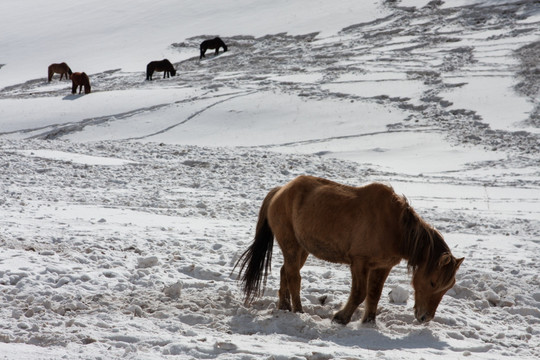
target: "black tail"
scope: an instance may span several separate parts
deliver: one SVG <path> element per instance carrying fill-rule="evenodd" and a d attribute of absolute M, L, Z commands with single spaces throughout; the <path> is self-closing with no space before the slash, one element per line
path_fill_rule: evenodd
<path fill-rule="evenodd" d="M 245 303 L 248 304 L 261 295 L 266 284 L 267 277 L 271 268 L 271 264 L 274 235 L 269 225 L 267 215 L 269 204 L 275 194 L 279 189 L 279 187 L 271 190 L 266 196 L 260 209 L 254 241 L 251 245 L 242 255 L 236 264 L 234 268 L 240 265 L 239 277 L 243 283 L 243 289 L 245 297 Z"/>

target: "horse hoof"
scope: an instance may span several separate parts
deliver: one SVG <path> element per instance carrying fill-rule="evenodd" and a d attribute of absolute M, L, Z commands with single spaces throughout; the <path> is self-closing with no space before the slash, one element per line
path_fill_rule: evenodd
<path fill-rule="evenodd" d="M 332 322 L 339 323 L 337 324 L 345 325 L 349 323 L 350 321 L 350 317 L 346 317 L 341 314 L 339 312 L 335 314 L 332 320 Z"/>
<path fill-rule="evenodd" d="M 278 308 L 279 310 L 290 311 L 292 312 L 292 308 L 290 304 L 284 303 L 280 304 L 279 303 Z"/>
<path fill-rule="evenodd" d="M 364 324 L 366 323 L 371 324 L 375 324 L 376 320 L 375 321 L 375 316 L 373 316 L 369 315 L 371 316 L 366 316 L 362 319 L 362 323 Z"/>

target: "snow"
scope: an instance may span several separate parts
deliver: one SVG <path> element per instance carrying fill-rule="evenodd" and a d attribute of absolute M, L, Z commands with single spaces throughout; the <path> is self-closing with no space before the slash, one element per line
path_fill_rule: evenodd
<path fill-rule="evenodd" d="M 62 0 L 47 1 L 1 1 L 0 44 L 0 170 L 0 353 L 4 359 L 345 359 L 535 359 L 540 357 L 540 197 L 539 136 L 540 82 L 537 71 L 540 48 L 540 8 L 537 1 L 508 0 L 442 1 L 413 0 L 381 1 L 168 1 L 88 1 L 76 4 Z M 320 176 L 351 185 L 384 182 L 406 196 L 418 213 L 442 233 L 455 256 L 466 258 L 431 323 L 419 324 L 414 318 L 414 292 L 405 263 L 394 267 L 385 285 L 376 324 L 361 324 L 362 304 L 346 327 L 330 321 L 349 296 L 351 278 L 348 268 L 310 257 L 302 270 L 303 315 L 276 310 L 281 254 L 276 245 L 265 295 L 247 307 L 232 267 L 252 240 L 261 201 L 270 189 L 303 174 Z M 92 94 L 71 96 L 71 82 L 45 79 L 47 64 L 63 61 L 90 75 Z M 179 71 L 176 77 L 145 82 L 145 64 L 167 56 Z M 217 34 L 230 46 L 228 52 L 199 61 L 198 43 Z"/>
<path fill-rule="evenodd" d="M 20 153 L 29 156 L 33 156 L 52 160 L 65 161 L 80 164 L 93 165 L 116 166 L 124 165 L 130 163 L 130 161 L 108 157 L 102 157 L 90 156 L 66 152 L 50 150 L 21 150 Z"/>
<path fill-rule="evenodd" d="M 500 129 L 508 131 L 517 130 L 521 129 L 520 124 L 527 116 L 535 105 L 531 101 L 516 94 L 511 91 L 514 80 L 511 78 L 498 77 L 496 78 L 479 76 L 474 78 L 469 78 L 459 93 L 450 92 L 449 94 L 445 94 L 445 98 L 454 104 L 449 108 L 456 109 L 462 109 L 462 108 L 474 110 L 477 114 L 489 124 L 492 129 Z M 539 128 L 527 129 L 527 131 L 537 132 Z M 454 80 L 460 82 L 464 80 L 459 78 Z M 489 93 L 485 92 L 486 87 L 490 89 Z"/>

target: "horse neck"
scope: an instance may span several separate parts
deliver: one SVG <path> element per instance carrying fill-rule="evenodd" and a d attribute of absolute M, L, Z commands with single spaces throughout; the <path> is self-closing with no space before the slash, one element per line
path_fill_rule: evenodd
<path fill-rule="evenodd" d="M 441 255 L 445 252 L 450 252 L 449 248 L 438 231 L 432 227 L 419 217 L 413 209 L 406 203 L 401 216 L 402 236 L 401 247 L 402 257 L 408 261 L 408 268 L 414 272 L 421 266 L 425 265 L 428 271 L 434 269 Z"/>

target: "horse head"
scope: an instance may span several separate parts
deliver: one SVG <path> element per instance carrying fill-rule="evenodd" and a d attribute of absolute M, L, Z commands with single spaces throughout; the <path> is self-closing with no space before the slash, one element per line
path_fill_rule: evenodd
<path fill-rule="evenodd" d="M 214 40 L 216 50 L 217 49 L 220 47 L 222 47 L 224 52 L 226 52 L 228 49 L 226 45 L 223 40 L 219 37 L 216 37 Z"/>
<path fill-rule="evenodd" d="M 454 286 L 455 282 L 455 276 L 457 271 L 464 259 L 465 258 L 457 259 L 451 254 L 446 252 L 442 254 L 436 263 L 430 266 L 426 263 L 418 267 L 413 275 L 412 283 L 415 290 L 415 306 L 414 304 L 415 317 L 420 323 L 429 322 L 434 316 L 437 308 L 443 296 L 448 290 Z"/>

